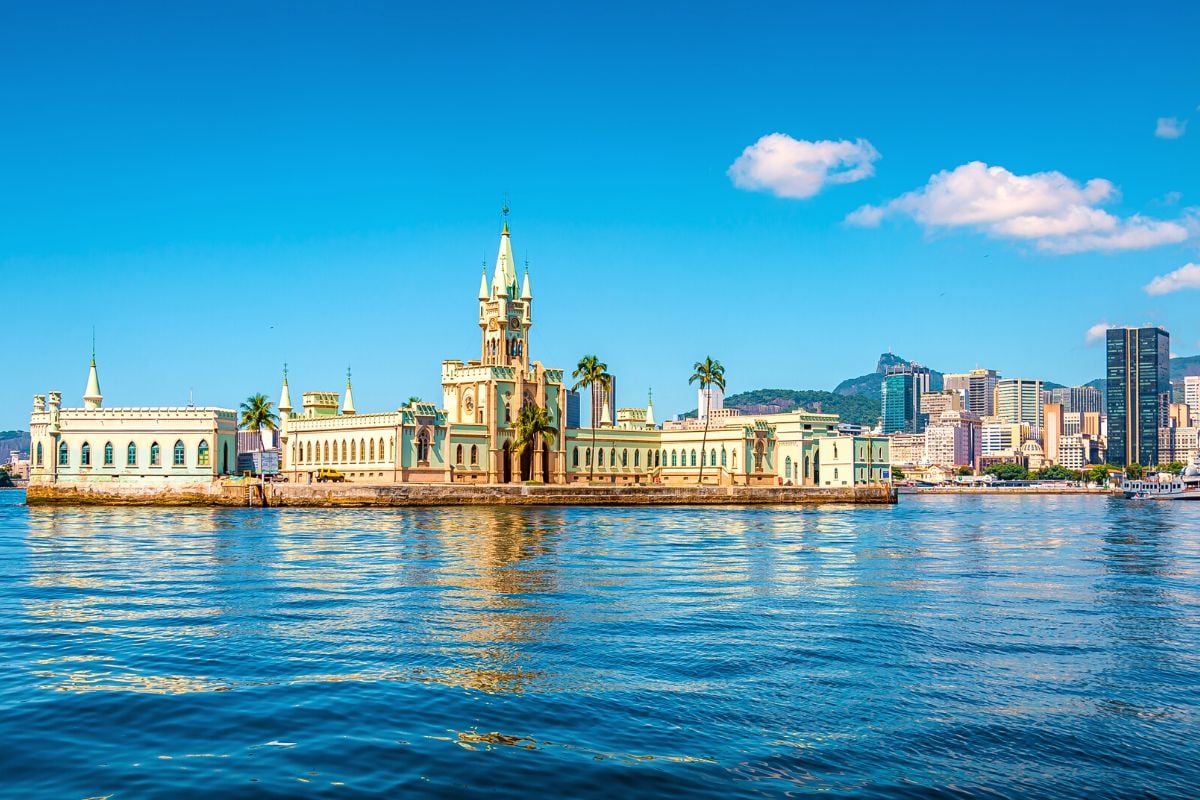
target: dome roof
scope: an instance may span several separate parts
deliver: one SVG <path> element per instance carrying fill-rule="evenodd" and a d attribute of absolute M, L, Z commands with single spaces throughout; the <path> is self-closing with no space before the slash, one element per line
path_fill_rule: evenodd
<path fill-rule="evenodd" d="M 1021 445 L 1021 452 L 1026 455 L 1041 455 L 1044 451 L 1040 444 L 1034 440 L 1029 440 Z"/>
<path fill-rule="evenodd" d="M 1196 477 L 1200 476 L 1200 465 L 1194 462 L 1186 468 L 1182 474 L 1186 477 Z"/>

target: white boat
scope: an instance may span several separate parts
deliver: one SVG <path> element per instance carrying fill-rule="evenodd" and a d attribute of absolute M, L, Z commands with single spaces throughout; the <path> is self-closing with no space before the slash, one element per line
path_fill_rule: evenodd
<path fill-rule="evenodd" d="M 1121 482 L 1120 489 L 1126 499 L 1149 500 L 1200 500 L 1200 463 L 1193 462 L 1180 475 L 1166 474 L 1151 475 L 1141 479 L 1131 480 L 1127 478 Z"/>

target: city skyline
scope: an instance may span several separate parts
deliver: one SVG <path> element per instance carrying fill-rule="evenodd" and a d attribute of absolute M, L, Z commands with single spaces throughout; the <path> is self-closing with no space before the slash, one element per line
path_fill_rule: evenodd
<path fill-rule="evenodd" d="M 507 191 L 518 261 L 529 260 L 540 300 L 531 346 L 545 363 L 571 367 L 585 353 L 597 353 L 620 379 L 619 405 L 640 405 L 650 387 L 664 418 L 694 408 L 689 366 L 709 354 L 727 365 L 730 394 L 760 388 L 826 389 L 870 369 L 887 350 L 942 370 L 997 369 L 1004 375 L 1080 384 L 1104 375 L 1103 326 L 1153 324 L 1169 329 L 1178 355 L 1195 354 L 1200 326 L 1190 309 L 1197 280 L 1197 57 L 1186 38 L 1199 12 L 1186 7 L 1164 16 L 1119 8 L 1102 20 L 1023 4 L 998 18 L 944 4 L 900 12 L 873 6 L 850 53 L 842 37 L 797 32 L 833 30 L 842 22 L 831 9 L 776 9 L 776 25 L 745 17 L 639 13 L 625 7 L 564 18 L 548 11 L 483 10 L 451 20 L 425 12 L 366 5 L 329 17 L 310 7 L 285 16 L 264 5 L 244 11 L 232 27 L 219 9 L 202 11 L 186 27 L 136 5 L 59 14 L 16 8 L 0 37 L 12 80 L 0 91 L 10 112 L 0 157 L 9 184 L 0 196 L 0 270 L 32 333 L 5 352 L 0 428 L 24 429 L 34 388 L 53 386 L 76 398 L 94 325 L 111 403 L 234 405 L 255 390 L 272 394 L 284 361 L 299 386 L 336 390 L 349 361 L 360 406 L 390 409 L 411 395 L 437 396 L 436 360 L 469 355 L 475 335 L 456 321 L 472 307 L 479 263 L 490 255 Z M 1122 59 L 1094 58 L 1094 40 L 1122 42 Z M 1015 193 L 1028 202 L 1017 208 L 998 201 Z"/>

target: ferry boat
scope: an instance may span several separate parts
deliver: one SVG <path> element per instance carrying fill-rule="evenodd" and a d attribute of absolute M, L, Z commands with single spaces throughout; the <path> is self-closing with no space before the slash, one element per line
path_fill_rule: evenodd
<path fill-rule="evenodd" d="M 1126 499 L 1149 500 L 1200 500 L 1200 463 L 1193 462 L 1179 475 L 1162 474 L 1148 476 L 1142 479 L 1131 480 L 1127 478 L 1121 481 L 1120 490 Z"/>

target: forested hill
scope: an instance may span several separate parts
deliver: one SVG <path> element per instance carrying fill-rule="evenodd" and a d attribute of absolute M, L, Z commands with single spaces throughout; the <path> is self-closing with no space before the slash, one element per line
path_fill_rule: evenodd
<path fill-rule="evenodd" d="M 843 422 L 874 425 L 880 412 L 879 397 L 872 398 L 860 395 L 843 395 L 820 390 L 761 389 L 726 396 L 724 404 L 728 408 L 735 408 L 747 415 L 758 415 L 787 412 L 800 408 L 816 412 L 838 414 Z M 694 409 L 683 416 L 695 417 L 698 413 Z"/>

